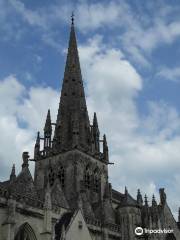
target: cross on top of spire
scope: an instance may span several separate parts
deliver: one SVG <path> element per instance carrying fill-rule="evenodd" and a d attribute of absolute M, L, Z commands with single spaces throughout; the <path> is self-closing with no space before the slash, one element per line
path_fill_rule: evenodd
<path fill-rule="evenodd" d="M 72 25 L 74 25 L 74 12 L 72 10 L 71 21 Z"/>

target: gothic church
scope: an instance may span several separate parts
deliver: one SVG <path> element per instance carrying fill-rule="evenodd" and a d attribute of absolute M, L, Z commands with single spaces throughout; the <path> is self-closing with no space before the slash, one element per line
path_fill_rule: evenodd
<path fill-rule="evenodd" d="M 157 203 L 154 196 L 150 205 L 148 203 L 147 197 L 143 198 L 139 189 L 137 192 L 137 198 L 135 199 L 129 194 L 126 188 L 124 193 L 114 190 L 108 180 L 108 168 L 109 160 L 107 140 L 105 134 L 101 139 L 96 112 L 91 125 L 89 119 L 84 90 L 79 59 L 77 45 L 74 23 L 72 19 L 68 51 L 57 118 L 55 124 L 51 120 L 50 110 L 48 110 L 47 117 L 45 123 L 43 136 L 38 132 L 34 150 L 34 159 L 30 158 L 27 151 L 22 153 L 22 171 L 16 176 L 14 165 L 9 178 L 6 182 L 0 182 L 0 240 L 92 240 L 134 240 L 138 239 L 171 240 L 175 239 L 180 240 L 180 217 L 178 222 L 175 220 L 167 203 L 164 189 L 159 190 L 161 202 Z M 135 227 L 140 227 L 150 229 L 172 229 L 173 233 L 161 234 L 151 234 L 143 233 L 140 235 L 135 234 Z M 34 177 L 32 177 L 29 168 L 29 160 L 35 161 L 35 168 Z"/>

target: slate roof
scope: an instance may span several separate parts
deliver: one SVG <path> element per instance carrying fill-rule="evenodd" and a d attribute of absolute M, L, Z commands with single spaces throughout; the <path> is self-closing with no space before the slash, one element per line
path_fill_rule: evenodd
<path fill-rule="evenodd" d="M 74 214 L 74 212 L 66 212 L 68 213 L 64 213 L 63 215 L 56 224 L 55 227 L 55 240 L 60 240 L 62 233 L 62 229 L 64 225 L 65 231 L 69 225 Z"/>

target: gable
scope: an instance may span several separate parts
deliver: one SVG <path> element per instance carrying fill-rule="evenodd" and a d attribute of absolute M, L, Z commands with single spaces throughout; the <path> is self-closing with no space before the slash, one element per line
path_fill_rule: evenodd
<path fill-rule="evenodd" d="M 79 211 L 75 214 L 66 231 L 66 240 L 92 240 L 91 236 L 85 221 L 81 212 L 81 210 L 77 210 Z"/>

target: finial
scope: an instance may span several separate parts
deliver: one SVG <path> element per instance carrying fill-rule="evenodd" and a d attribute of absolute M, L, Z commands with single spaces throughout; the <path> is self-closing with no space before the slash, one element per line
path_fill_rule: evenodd
<path fill-rule="evenodd" d="M 71 20 L 71 24 L 74 25 L 74 12 L 72 10 Z"/>

